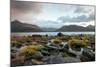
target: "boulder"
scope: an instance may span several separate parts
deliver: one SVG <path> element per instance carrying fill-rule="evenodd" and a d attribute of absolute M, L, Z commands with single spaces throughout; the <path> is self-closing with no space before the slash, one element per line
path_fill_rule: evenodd
<path fill-rule="evenodd" d="M 42 49 L 41 52 L 43 56 L 49 56 L 50 54 L 47 49 Z"/>
<path fill-rule="evenodd" d="M 39 60 L 32 59 L 32 64 L 35 65 L 39 65 L 44 63 L 41 61 L 37 61 Z"/>
<path fill-rule="evenodd" d="M 25 56 L 16 56 L 15 58 L 11 59 L 12 66 L 19 66 L 24 65 L 25 60 Z"/>
<path fill-rule="evenodd" d="M 84 62 L 89 61 L 95 61 L 95 53 L 93 52 L 89 49 L 87 49 L 85 48 L 80 59 L 82 59 L 80 60 Z"/>
<path fill-rule="evenodd" d="M 65 63 L 71 63 L 80 62 L 82 61 L 78 58 L 70 57 L 66 57 L 65 60 L 66 60 Z"/>
<path fill-rule="evenodd" d="M 35 53 L 32 57 L 34 59 L 38 59 L 36 60 L 40 59 L 39 60 L 43 58 L 43 56 L 41 52 L 39 52 Z"/>
<path fill-rule="evenodd" d="M 56 56 L 49 56 L 43 59 L 45 65 L 46 64 L 53 64 L 66 63 L 71 63 L 76 62 L 80 62 L 82 61 L 78 58 L 70 57 L 63 57 L 60 55 Z"/>
<path fill-rule="evenodd" d="M 43 59 L 43 60 L 45 64 L 55 64 L 64 63 L 65 61 L 65 59 L 61 56 L 57 55 L 59 56 L 52 56 L 54 55 L 46 57 Z"/>

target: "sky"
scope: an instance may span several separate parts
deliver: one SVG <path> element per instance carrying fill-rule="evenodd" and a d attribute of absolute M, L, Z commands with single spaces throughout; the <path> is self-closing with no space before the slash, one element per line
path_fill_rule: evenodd
<path fill-rule="evenodd" d="M 49 3 L 36 2 L 28 1 L 16 1 L 12 0 L 11 3 L 11 21 L 16 20 L 18 20 L 24 23 L 27 23 L 37 25 L 41 27 L 48 27 L 59 28 L 65 25 L 76 25 L 85 26 L 83 27 L 90 25 L 95 25 L 95 6 L 81 5 L 69 4 L 65 4 Z"/>

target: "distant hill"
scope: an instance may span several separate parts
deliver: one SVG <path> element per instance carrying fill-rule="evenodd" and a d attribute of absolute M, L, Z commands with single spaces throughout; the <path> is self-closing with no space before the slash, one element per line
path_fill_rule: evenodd
<path fill-rule="evenodd" d="M 95 31 L 95 26 L 90 25 L 86 27 L 75 25 L 66 25 L 68 26 L 64 26 L 57 30 L 55 31 L 67 32 L 65 31 L 74 32 L 81 32 L 90 31 L 92 31 L 90 32 Z"/>
<path fill-rule="evenodd" d="M 94 31 L 95 31 L 95 26 L 91 25 L 88 25 L 86 28 L 91 31 L 91 30 Z"/>
<path fill-rule="evenodd" d="M 90 25 L 86 27 L 75 25 L 67 25 L 60 28 L 59 29 L 55 28 L 47 28 L 43 27 L 45 28 L 40 28 L 39 26 L 25 23 L 23 23 L 17 20 L 15 20 L 11 22 L 11 32 L 80 32 L 91 31 L 89 32 L 95 31 L 95 26 Z"/>
<path fill-rule="evenodd" d="M 17 20 L 15 20 L 11 22 L 11 32 L 39 32 L 43 30 L 39 29 L 41 28 L 35 25 L 24 23 L 21 22 Z"/>
<path fill-rule="evenodd" d="M 57 28 L 47 28 L 43 27 L 45 28 L 40 28 L 45 32 L 52 32 L 57 30 Z"/>

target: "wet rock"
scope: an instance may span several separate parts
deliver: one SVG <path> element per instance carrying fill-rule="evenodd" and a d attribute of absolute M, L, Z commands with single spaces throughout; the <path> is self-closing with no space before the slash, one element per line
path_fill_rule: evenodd
<path fill-rule="evenodd" d="M 82 47 L 80 51 L 73 50 L 72 48 L 69 48 L 68 53 L 70 56 L 75 57 L 80 57 L 78 56 L 82 55 L 83 49 Z"/>
<path fill-rule="evenodd" d="M 24 64 L 24 66 L 32 65 L 32 61 L 30 60 L 26 60 Z"/>
<path fill-rule="evenodd" d="M 36 53 L 31 57 L 38 60 L 39 58 L 39 60 L 43 58 L 43 56 L 41 52 L 38 52 Z"/>
<path fill-rule="evenodd" d="M 68 55 L 72 57 L 77 57 L 77 55 L 73 53 L 69 52 L 67 52 Z"/>
<path fill-rule="evenodd" d="M 16 53 L 11 53 L 11 59 L 14 59 L 16 57 Z"/>
<path fill-rule="evenodd" d="M 63 36 L 65 36 L 60 32 L 56 35 L 60 37 Z"/>
<path fill-rule="evenodd" d="M 59 51 L 64 52 L 68 52 L 69 47 L 70 46 L 67 45 L 63 46 L 63 48 Z"/>
<path fill-rule="evenodd" d="M 15 47 L 12 47 L 11 50 L 12 53 L 15 53 L 19 50 Z"/>
<path fill-rule="evenodd" d="M 32 64 L 34 65 L 38 65 L 43 64 L 43 62 L 38 60 L 32 59 Z"/>
<path fill-rule="evenodd" d="M 52 56 L 54 55 L 46 57 L 43 59 L 43 60 L 45 64 L 55 64 L 64 63 L 65 61 L 65 59 L 61 56 L 57 55 L 59 56 Z"/>
<path fill-rule="evenodd" d="M 65 59 L 65 63 L 72 63 L 76 62 L 80 62 L 82 61 L 78 58 L 70 57 L 66 57 Z"/>
<path fill-rule="evenodd" d="M 80 60 L 84 62 L 89 61 L 95 61 L 95 53 L 88 49 L 84 49 L 84 50 L 80 59 L 82 59 Z"/>
<path fill-rule="evenodd" d="M 60 55 L 56 56 L 50 56 L 46 57 L 43 59 L 44 63 L 45 64 L 53 64 L 66 63 L 71 63 L 76 62 L 80 62 L 82 61 L 78 58 L 70 57 L 63 57 Z"/>
<path fill-rule="evenodd" d="M 49 56 L 50 54 L 48 51 L 48 49 L 42 49 L 41 52 L 43 56 Z"/>
<path fill-rule="evenodd" d="M 25 56 L 16 56 L 15 58 L 11 59 L 11 63 L 14 65 L 11 66 L 19 66 L 24 65 L 25 60 Z"/>

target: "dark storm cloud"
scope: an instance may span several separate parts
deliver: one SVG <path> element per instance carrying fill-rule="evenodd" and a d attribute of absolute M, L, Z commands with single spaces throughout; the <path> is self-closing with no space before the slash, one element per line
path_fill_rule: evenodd
<path fill-rule="evenodd" d="M 34 21 L 34 18 L 32 17 L 36 16 L 42 12 L 42 5 L 39 3 L 28 1 L 18 1 L 12 0 L 11 3 L 11 21 L 16 20 L 16 19 L 24 22 L 30 22 Z"/>
<path fill-rule="evenodd" d="M 37 14 L 41 12 L 41 5 L 38 3 L 34 3 L 30 1 L 15 1 L 13 0 L 11 3 L 11 8 L 12 10 L 16 10 L 23 13 L 24 11 L 25 13 L 28 12 L 34 11 L 32 12 Z"/>

